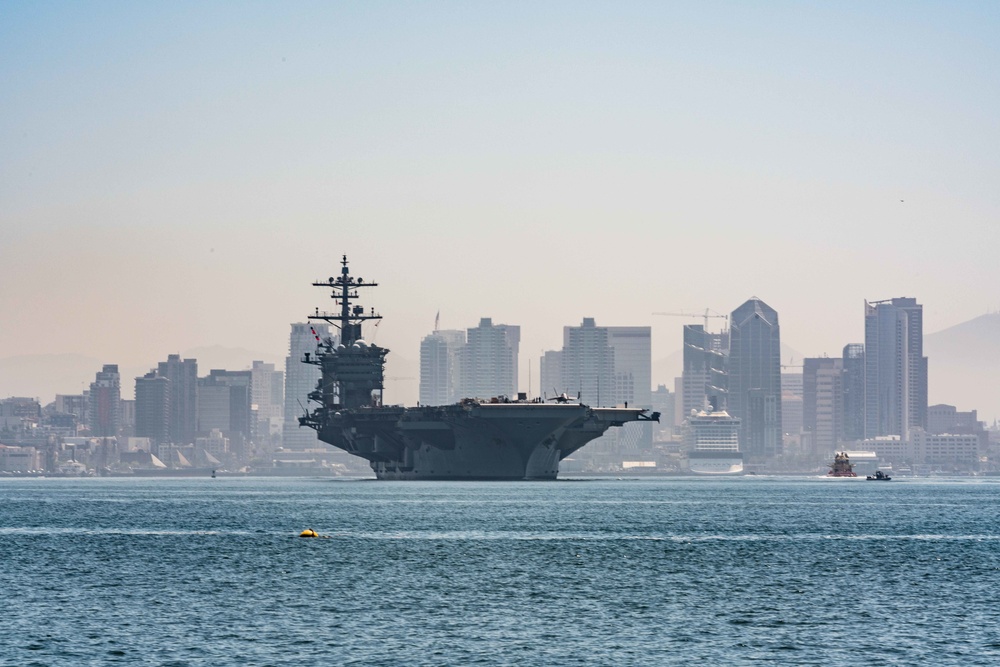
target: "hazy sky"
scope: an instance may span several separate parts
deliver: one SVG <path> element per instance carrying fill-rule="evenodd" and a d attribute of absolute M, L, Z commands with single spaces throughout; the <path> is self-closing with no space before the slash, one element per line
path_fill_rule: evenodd
<path fill-rule="evenodd" d="M 358 275 L 382 283 L 366 302 L 386 315 L 376 342 L 413 361 L 440 308 L 442 328 L 473 327 L 482 316 L 522 326 L 522 386 L 527 384 L 527 359 L 561 344 L 562 326 L 592 315 L 603 325 L 654 325 L 654 360 L 679 349 L 681 319 L 651 317 L 651 312 L 710 308 L 727 313 L 754 294 L 779 311 L 784 342 L 809 355 L 838 354 L 844 344 L 863 340 L 863 300 L 915 295 L 924 305 L 927 334 L 1000 307 L 997 221 L 1000 217 L 1000 7 L 998 3 L 429 2 L 359 3 L 0 3 L 0 357 L 70 351 L 120 363 L 153 364 L 172 352 L 215 343 L 285 354 L 289 323 L 330 302 L 308 282 L 334 273 L 344 252 Z"/>

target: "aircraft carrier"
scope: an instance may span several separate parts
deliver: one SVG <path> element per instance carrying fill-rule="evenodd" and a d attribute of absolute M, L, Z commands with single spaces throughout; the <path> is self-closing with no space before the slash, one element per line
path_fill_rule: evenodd
<path fill-rule="evenodd" d="M 382 319 L 376 312 L 355 304 L 359 297 L 359 289 L 378 285 L 350 275 L 346 255 L 342 260 L 341 275 L 313 282 L 313 286 L 329 289 L 339 312 L 314 312 L 309 319 L 327 322 L 340 330 L 339 341 L 316 337 L 317 351 L 304 354 L 303 362 L 319 366 L 322 375 L 315 390 L 308 395 L 311 403 L 319 404 L 299 419 L 300 425 L 316 429 L 320 440 L 368 461 L 378 480 L 541 480 L 557 478 L 559 462 L 611 428 L 633 421 L 658 421 L 659 415 L 642 409 L 590 407 L 562 396 L 556 404 L 528 399 L 523 393 L 516 397 L 467 398 L 454 405 L 407 407 L 383 405 L 384 367 L 389 350 L 362 339 L 362 323 Z"/>

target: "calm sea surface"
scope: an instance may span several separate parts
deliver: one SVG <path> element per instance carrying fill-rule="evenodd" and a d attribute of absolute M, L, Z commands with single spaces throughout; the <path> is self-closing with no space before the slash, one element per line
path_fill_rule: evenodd
<path fill-rule="evenodd" d="M 1000 482 L 976 480 L 860 480 L 747 478 L 731 479 L 570 480 L 544 483 L 413 483 L 315 479 L 0 479 L 0 665 L 600 665 L 731 664 L 848 665 L 1000 665 Z M 296 534 L 310 526 L 330 539 L 299 539 Z"/>

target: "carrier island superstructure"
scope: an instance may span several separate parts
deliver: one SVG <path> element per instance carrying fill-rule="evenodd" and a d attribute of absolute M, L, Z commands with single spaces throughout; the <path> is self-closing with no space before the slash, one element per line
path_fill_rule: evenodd
<path fill-rule="evenodd" d="M 339 341 L 318 339 L 315 353 L 306 353 L 301 361 L 319 366 L 322 375 L 315 390 L 308 395 L 311 403 L 319 404 L 300 418 L 300 425 L 316 429 L 320 440 L 367 460 L 379 480 L 477 479 L 509 480 L 557 478 L 559 462 L 611 428 L 633 421 L 658 420 L 660 414 L 627 407 L 592 407 L 562 397 L 555 403 L 509 397 L 467 398 L 454 405 L 408 407 L 383 405 L 384 366 L 389 350 L 362 339 L 362 323 L 381 320 L 380 314 L 356 304 L 360 289 L 378 285 L 350 275 L 346 255 L 342 260 L 341 275 L 313 282 L 313 286 L 329 289 L 337 310 L 333 312 L 316 311 L 309 319 L 327 322 L 340 330 Z"/>

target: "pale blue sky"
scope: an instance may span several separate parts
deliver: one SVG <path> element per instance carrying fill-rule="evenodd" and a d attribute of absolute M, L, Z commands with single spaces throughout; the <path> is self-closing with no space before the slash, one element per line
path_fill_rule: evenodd
<path fill-rule="evenodd" d="M 915 295 L 924 305 L 928 333 L 1000 307 L 997 253 L 1000 169 L 1000 5 L 993 3 L 158 3 L 5 3 L 0 14 L 0 357 L 58 350 L 150 366 L 169 352 L 217 343 L 285 353 L 288 324 L 324 302 L 306 283 L 331 273 L 340 254 L 349 254 L 359 274 L 383 283 L 370 300 L 386 317 L 378 341 L 411 360 L 440 307 L 444 327 L 473 327 L 481 316 L 522 325 L 522 385 L 528 358 L 561 344 L 561 327 L 592 315 L 601 325 L 654 325 L 654 359 L 680 348 L 680 321 L 650 317 L 653 310 L 731 309 L 756 294 L 780 312 L 784 341 L 807 354 L 837 354 L 844 344 L 861 340 L 863 300 Z"/>

